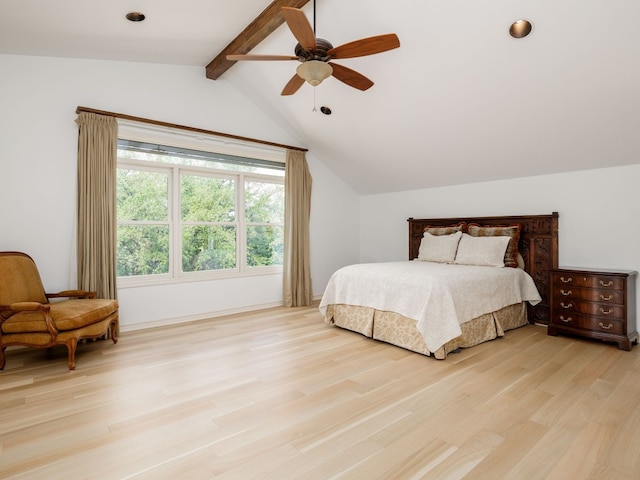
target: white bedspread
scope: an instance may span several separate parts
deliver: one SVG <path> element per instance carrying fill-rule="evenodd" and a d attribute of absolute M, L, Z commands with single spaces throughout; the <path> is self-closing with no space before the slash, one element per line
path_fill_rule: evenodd
<path fill-rule="evenodd" d="M 333 274 L 329 281 L 319 307 L 324 316 L 329 304 L 345 304 L 370 307 L 380 310 L 395 312 L 417 321 L 417 327 L 430 351 L 435 351 L 447 342 L 461 334 L 461 324 L 479 316 L 522 301 L 528 301 L 533 305 L 540 302 L 541 298 L 533 280 L 527 273 L 518 268 L 505 268 L 444 264 L 419 261 L 355 264 L 342 268 Z"/>

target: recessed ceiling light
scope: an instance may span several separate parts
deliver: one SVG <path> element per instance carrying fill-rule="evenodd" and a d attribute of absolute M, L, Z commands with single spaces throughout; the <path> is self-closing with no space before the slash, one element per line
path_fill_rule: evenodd
<path fill-rule="evenodd" d="M 513 38 L 522 38 L 528 36 L 532 29 L 532 24 L 527 20 L 522 19 L 516 21 L 510 26 L 509 33 Z"/>
<path fill-rule="evenodd" d="M 128 20 L 134 22 L 140 22 L 144 20 L 146 18 L 144 14 L 140 12 L 130 12 L 126 14 L 127 21 Z"/>

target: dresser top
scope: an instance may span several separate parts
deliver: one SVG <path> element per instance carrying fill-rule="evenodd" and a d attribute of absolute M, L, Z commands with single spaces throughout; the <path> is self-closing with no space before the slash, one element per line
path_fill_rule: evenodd
<path fill-rule="evenodd" d="M 578 267 L 562 266 L 556 269 L 551 269 L 552 272 L 571 271 L 571 272 L 589 274 L 598 274 L 611 275 L 630 276 L 637 275 L 637 271 L 621 269 L 600 268 L 592 267 Z"/>

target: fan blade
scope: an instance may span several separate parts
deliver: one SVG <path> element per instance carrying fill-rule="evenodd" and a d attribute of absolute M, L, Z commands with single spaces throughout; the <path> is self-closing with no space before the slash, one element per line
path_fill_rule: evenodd
<path fill-rule="evenodd" d="M 399 47 L 400 43 L 396 34 L 386 34 L 365 38 L 347 43 L 331 49 L 327 51 L 327 54 L 336 59 L 352 58 L 375 54 L 390 50 Z"/>
<path fill-rule="evenodd" d="M 275 55 L 261 55 L 245 54 L 247 55 L 239 54 L 232 55 L 226 55 L 227 60 L 234 61 L 244 61 L 249 60 L 251 61 L 256 60 L 260 61 L 264 60 L 268 61 L 277 60 L 299 60 L 297 56 Z"/>
<path fill-rule="evenodd" d="M 316 50 L 316 41 L 315 34 L 306 16 L 300 9 L 289 7 L 282 7 L 282 12 L 287 25 L 298 42 L 305 50 Z"/>
<path fill-rule="evenodd" d="M 285 86 L 281 93 L 283 96 L 295 94 L 299 88 L 304 84 L 305 80 L 301 77 L 295 74 L 289 81 Z"/>
<path fill-rule="evenodd" d="M 348 85 L 363 91 L 374 85 L 374 82 L 363 75 L 351 69 L 335 63 L 329 62 L 329 64 L 333 69 L 332 75 L 337 79 Z"/>

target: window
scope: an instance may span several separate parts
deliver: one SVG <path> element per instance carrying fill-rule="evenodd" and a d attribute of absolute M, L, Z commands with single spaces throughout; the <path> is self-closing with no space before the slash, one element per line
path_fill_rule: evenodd
<path fill-rule="evenodd" d="M 278 272 L 282 272 L 284 236 L 284 162 L 280 161 L 212 151 L 208 144 L 208 150 L 168 145 L 124 138 L 118 140 L 117 203 L 117 279 L 122 285 L 177 281 Z"/>

